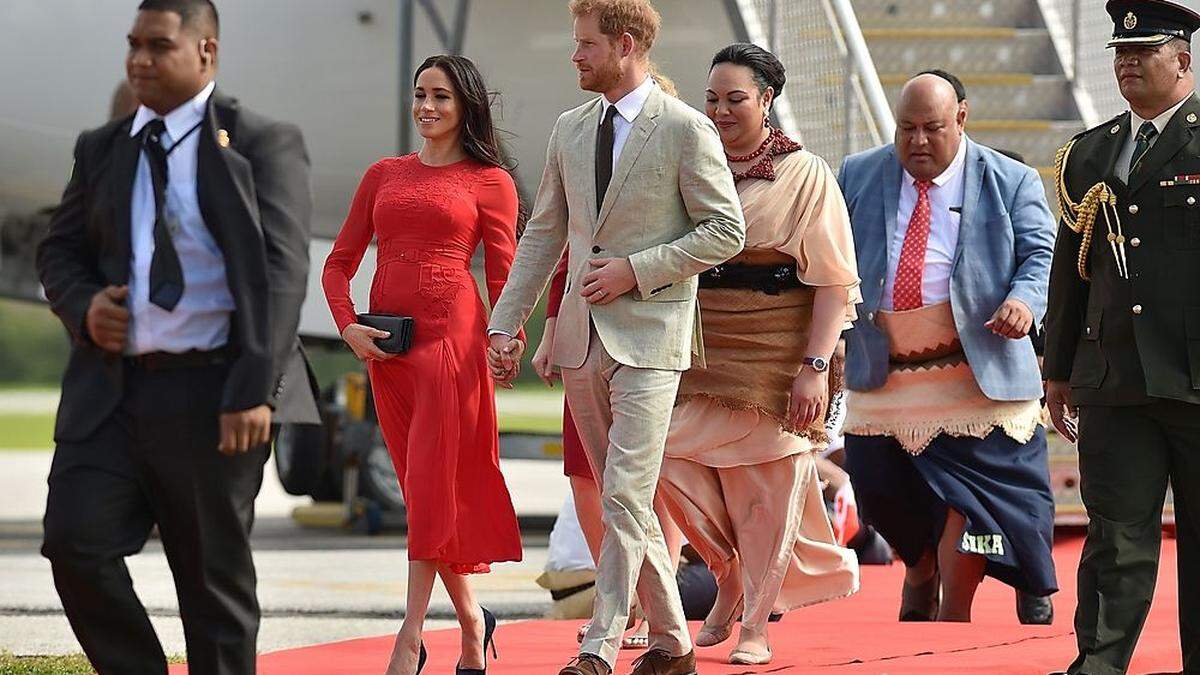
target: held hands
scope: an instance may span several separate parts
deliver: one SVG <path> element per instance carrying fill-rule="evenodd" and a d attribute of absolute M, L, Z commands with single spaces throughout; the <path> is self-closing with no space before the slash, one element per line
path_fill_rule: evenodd
<path fill-rule="evenodd" d="M 489 346 L 487 350 L 487 359 L 490 376 L 503 388 L 511 389 L 513 380 L 519 375 L 521 359 L 525 349 L 524 343 L 518 339 L 497 333 L 489 336 Z"/>
<path fill-rule="evenodd" d="M 384 339 L 390 337 L 390 333 L 357 323 L 353 323 L 346 326 L 342 333 L 343 339 L 360 361 L 377 360 L 381 361 L 390 359 L 397 355 L 384 352 L 375 344 L 375 339 Z"/>
<path fill-rule="evenodd" d="M 995 312 L 989 321 L 983 325 L 997 335 L 1011 339 L 1019 339 L 1028 335 L 1033 326 L 1034 318 L 1031 310 L 1022 301 L 1010 298 L 1005 301 Z"/>
<path fill-rule="evenodd" d="M 128 286 L 108 286 L 94 295 L 86 313 L 85 324 L 88 335 L 97 346 L 108 352 L 118 354 L 123 353 L 129 321 L 129 311 L 124 305 L 128 295 Z"/>
<path fill-rule="evenodd" d="M 556 319 L 550 317 L 546 322 L 541 341 L 532 359 L 532 365 L 539 378 L 549 387 L 553 387 L 555 380 L 561 379 L 561 375 L 555 371 L 551 359 L 555 334 Z"/>
<path fill-rule="evenodd" d="M 789 407 L 788 418 L 794 428 L 803 429 L 818 421 L 824 413 L 828 402 L 828 372 L 819 372 L 808 366 L 804 366 L 794 380 L 792 386 Z"/>
<path fill-rule="evenodd" d="M 251 409 L 229 413 L 223 413 L 219 416 L 220 438 L 218 449 L 221 453 L 230 456 L 236 453 L 245 453 L 253 448 L 266 443 L 270 440 L 271 410 L 266 404 Z"/>
<path fill-rule="evenodd" d="M 588 261 L 593 270 L 583 277 L 581 295 L 590 304 L 604 305 L 610 303 L 618 297 L 637 287 L 637 280 L 631 263 L 626 258 L 596 258 Z"/>
<path fill-rule="evenodd" d="M 1054 427 L 1065 440 L 1072 443 L 1076 442 L 1078 434 L 1077 421 L 1077 409 L 1070 403 L 1070 387 L 1068 382 L 1062 381 L 1046 381 L 1045 386 L 1045 392 L 1046 402 Z"/>

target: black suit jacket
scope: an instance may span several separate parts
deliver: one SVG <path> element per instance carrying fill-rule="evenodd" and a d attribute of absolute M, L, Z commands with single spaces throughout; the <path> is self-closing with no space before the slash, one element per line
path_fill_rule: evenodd
<path fill-rule="evenodd" d="M 1128 112 L 1076 137 L 1061 171 L 1070 200 L 1078 203 L 1092 186 L 1103 181 L 1116 194 L 1116 211 L 1122 227 L 1129 279 L 1119 276 L 1103 213 L 1097 216 L 1089 250 L 1085 253 L 1090 282 L 1083 279 L 1076 268 L 1083 237 L 1065 224 L 1060 225 L 1050 280 L 1044 367 L 1045 379 L 1071 382 L 1073 403 L 1080 405 L 1138 405 L 1159 397 L 1200 404 L 1200 97 L 1194 95 L 1178 110 L 1125 184 L 1116 178 L 1116 161 L 1132 129 Z"/>
<path fill-rule="evenodd" d="M 315 382 L 296 334 L 306 290 L 309 234 L 312 207 L 308 158 L 300 130 L 292 125 L 273 121 L 240 107 L 236 100 L 215 91 L 209 101 L 197 149 L 197 193 L 203 219 L 224 254 L 228 284 L 235 303 L 229 346 L 235 352 L 224 387 L 222 411 L 241 411 L 265 404 L 274 406 L 276 422 L 318 423 Z M 85 317 L 93 296 L 107 285 L 126 285 L 130 275 L 131 241 L 131 196 L 140 150 L 137 138 L 130 138 L 131 116 L 81 134 L 74 149 L 75 164 L 61 203 L 38 250 L 37 265 L 46 296 L 74 340 L 65 375 L 54 437 L 59 441 L 84 441 L 115 410 L 123 392 L 122 358 L 99 349 L 87 335 Z"/>

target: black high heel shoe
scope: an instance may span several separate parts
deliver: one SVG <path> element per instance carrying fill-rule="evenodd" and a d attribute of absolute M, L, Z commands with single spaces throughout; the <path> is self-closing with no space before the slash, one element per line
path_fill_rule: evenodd
<path fill-rule="evenodd" d="M 481 606 L 485 625 L 483 644 L 484 660 L 485 664 L 483 669 L 469 669 L 456 666 L 455 675 L 486 675 L 487 649 L 491 647 L 493 658 L 498 660 L 498 653 L 493 638 L 497 623 L 496 617 L 486 608 Z"/>
<path fill-rule="evenodd" d="M 422 672 L 427 660 L 427 652 L 422 640 L 420 644 L 418 663 L 416 671 L 418 675 Z"/>

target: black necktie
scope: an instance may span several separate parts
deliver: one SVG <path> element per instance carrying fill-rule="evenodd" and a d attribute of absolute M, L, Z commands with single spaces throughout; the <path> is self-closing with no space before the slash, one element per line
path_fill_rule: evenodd
<path fill-rule="evenodd" d="M 153 234 L 155 247 L 150 266 L 149 302 L 171 312 L 183 296 L 184 280 L 178 255 L 173 242 L 167 219 L 166 189 L 168 182 L 167 150 L 161 144 L 166 131 L 165 124 L 161 119 L 156 119 L 147 124 L 142 137 L 142 147 L 148 159 L 155 200 L 155 215 Z"/>
<path fill-rule="evenodd" d="M 1140 127 L 1137 133 L 1134 150 L 1130 160 L 1129 173 L 1132 174 L 1141 160 L 1149 149 L 1153 140 L 1158 134 L 1157 127 L 1151 122 L 1146 120 Z"/>
<path fill-rule="evenodd" d="M 603 201 L 612 176 L 614 149 L 614 119 L 617 113 L 616 105 L 608 105 L 598 132 L 595 169 L 597 202 L 598 212 L 602 207 Z"/>

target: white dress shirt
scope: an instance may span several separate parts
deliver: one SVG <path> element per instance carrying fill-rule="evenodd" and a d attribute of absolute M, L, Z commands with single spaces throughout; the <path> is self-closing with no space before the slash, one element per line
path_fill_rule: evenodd
<path fill-rule="evenodd" d="M 965 163 L 967 140 L 965 134 L 961 139 L 958 151 L 948 168 L 933 180 L 933 185 L 929 190 L 931 213 L 930 229 L 922 278 L 922 296 L 924 306 L 949 301 L 951 272 L 957 247 L 965 181 Z M 917 180 L 906 171 L 902 171 L 895 233 L 888 249 L 888 268 L 880 307 L 890 312 L 893 308 L 894 285 L 899 261 L 910 219 L 918 201 Z"/>
<path fill-rule="evenodd" d="M 225 345 L 228 339 L 231 313 L 235 307 L 227 282 L 224 256 L 203 220 L 197 197 L 197 154 L 200 130 L 183 137 L 203 120 L 215 84 L 211 83 L 195 97 L 161 118 L 167 128 L 161 144 L 168 150 L 178 142 L 167 158 L 166 214 L 184 278 L 184 293 L 173 311 L 167 311 L 149 301 L 150 266 L 155 248 L 154 229 L 156 207 L 148 160 L 144 152 L 140 156 L 133 186 L 131 205 L 131 256 L 128 306 L 132 316 L 125 353 L 135 355 L 158 351 L 177 353 L 193 350 L 211 350 Z M 142 105 L 133 118 L 130 135 L 136 137 L 148 123 L 161 116 Z"/>
<path fill-rule="evenodd" d="M 601 96 L 602 107 L 601 112 L 601 121 L 610 107 L 615 106 L 618 113 L 613 120 L 614 132 L 613 171 L 614 175 L 624 145 L 627 140 L 635 120 L 642 110 L 652 90 L 656 85 L 652 77 L 647 76 L 643 83 L 615 103 L 610 103 L 605 97 Z"/>
<path fill-rule="evenodd" d="M 1153 124 L 1158 133 L 1155 137 L 1151 139 L 1149 147 L 1152 148 L 1169 122 L 1186 101 L 1190 100 L 1190 93 L 1176 104 L 1152 120 L 1144 120 L 1131 110 L 1130 129 L 1121 152 L 1116 161 L 1115 171 L 1117 178 L 1124 183 L 1128 183 L 1130 161 L 1135 150 L 1138 131 L 1144 122 L 1149 121 Z"/>

